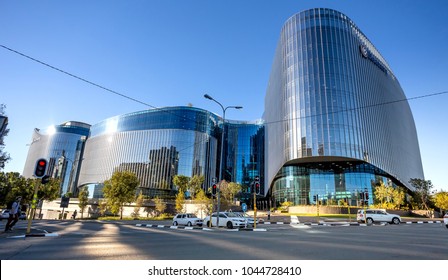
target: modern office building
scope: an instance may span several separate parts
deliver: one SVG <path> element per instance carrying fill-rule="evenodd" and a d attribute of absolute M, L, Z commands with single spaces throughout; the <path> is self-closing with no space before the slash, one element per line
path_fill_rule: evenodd
<path fill-rule="evenodd" d="M 212 185 L 213 179 L 218 177 L 220 146 L 222 127 L 222 119 L 214 114 L 201 109 L 190 107 L 167 107 L 160 109 L 153 109 L 114 117 L 92 126 L 90 136 L 87 142 L 79 182 L 80 186 L 85 185 L 92 189 L 111 177 L 114 171 L 121 170 L 127 170 L 135 173 L 140 181 L 140 188 L 144 194 L 152 197 L 157 196 L 161 197 L 174 195 L 177 191 L 172 179 L 176 175 L 184 175 L 190 177 L 195 175 L 204 176 L 205 181 L 202 188 L 207 189 Z M 225 158 L 223 169 L 224 178 L 230 181 L 243 183 L 251 179 L 247 178 L 253 173 L 259 174 L 261 170 L 261 165 L 254 162 L 254 159 L 261 159 L 262 145 L 259 141 L 263 129 L 260 124 L 239 122 L 226 122 Z"/>
<path fill-rule="evenodd" d="M 189 107 L 173 107 L 167 108 L 142 111 L 110 118 L 92 126 L 90 136 L 87 142 L 79 182 L 80 186 L 96 185 L 110 179 L 114 171 L 119 171 L 127 170 L 135 173 L 140 181 L 140 188 L 145 195 L 161 197 L 175 193 L 176 189 L 173 183 L 173 176 L 178 175 L 183 175 L 191 177 L 195 175 L 204 175 L 206 184 L 211 184 L 212 178 L 216 175 L 217 154 L 219 134 L 219 118 L 207 111 Z"/>
<path fill-rule="evenodd" d="M 295 204 L 314 204 L 313 196 L 318 195 L 321 202 L 330 204 L 345 198 L 351 204 L 357 205 L 359 192 L 369 191 L 372 203 L 372 185 L 379 182 L 412 188 L 408 183 L 411 178 L 424 178 L 416 130 L 412 114 L 400 84 L 384 58 L 350 18 L 340 12 L 329 9 L 311 9 L 297 14 L 288 19 L 282 28 L 275 55 L 266 95 L 264 116 L 266 135 L 265 182 L 270 188 L 275 202 L 291 201 Z"/>
<path fill-rule="evenodd" d="M 57 127 L 54 134 L 41 134 L 37 129 L 34 134 L 24 175 L 30 177 L 37 157 L 50 158 L 50 174 L 64 179 L 61 195 L 73 185 L 90 187 L 90 195 L 101 197 L 102 182 L 110 178 L 115 170 L 126 170 L 134 172 L 140 180 L 140 189 L 148 196 L 172 196 L 178 191 L 172 180 L 175 175 L 201 175 L 205 177 L 204 189 L 208 189 L 221 170 L 224 180 L 240 183 L 245 191 L 250 193 L 255 176 L 260 178 L 262 193 L 270 203 L 279 204 L 288 200 L 296 205 L 315 204 L 314 195 L 324 204 L 336 204 L 342 199 L 354 206 L 359 205 L 359 193 L 368 191 L 373 203 L 373 186 L 379 182 L 413 191 L 408 181 L 412 178 L 424 178 L 416 130 L 412 114 L 401 86 L 384 58 L 352 20 L 343 14 L 332 9 L 312 9 L 296 14 L 287 20 L 281 31 L 265 96 L 265 106 L 262 120 L 251 122 L 226 120 L 206 110 L 190 107 L 171 107 L 147 110 L 109 118 L 91 127 L 80 123 L 69 122 Z M 223 165 L 219 162 L 223 146 Z M 251 198 L 243 193 L 242 200 Z M 225 136 L 221 146 L 222 132 Z M 68 172 L 79 169 L 79 173 Z"/>
<path fill-rule="evenodd" d="M 82 159 L 85 142 L 89 134 L 90 129 L 90 125 L 84 123 L 72 121 L 68 121 L 60 125 L 52 126 L 45 131 L 43 131 L 35 128 L 29 148 L 28 154 L 23 173 L 23 177 L 32 178 L 36 163 L 38 159 L 43 158 L 47 159 L 48 163 L 46 174 L 54 178 L 60 178 L 61 182 L 60 194 L 61 196 L 69 192 L 76 193 L 78 184 L 77 180 L 77 176 L 82 163 Z"/>

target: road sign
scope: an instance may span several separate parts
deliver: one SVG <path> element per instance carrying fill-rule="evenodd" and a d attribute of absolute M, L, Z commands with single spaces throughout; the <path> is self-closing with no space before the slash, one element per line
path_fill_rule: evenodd
<path fill-rule="evenodd" d="M 60 208 L 67 208 L 69 204 L 70 198 L 68 197 L 62 197 L 61 200 Z"/>
<path fill-rule="evenodd" d="M 248 211 L 247 210 L 247 206 L 246 203 L 242 203 L 241 205 L 243 213 L 244 212 Z"/>

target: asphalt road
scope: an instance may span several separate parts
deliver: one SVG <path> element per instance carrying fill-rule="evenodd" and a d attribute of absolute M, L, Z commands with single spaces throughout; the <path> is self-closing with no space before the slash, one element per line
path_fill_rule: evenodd
<path fill-rule="evenodd" d="M 202 230 L 198 229 L 173 229 L 166 227 L 154 228 L 156 227 L 137 226 L 137 221 L 47 221 L 33 221 L 33 233 L 46 231 L 53 234 L 41 236 L 22 236 L 26 228 L 26 221 L 19 221 L 14 232 L 0 235 L 0 260 L 7 260 L 448 260 L 448 229 L 442 224 L 411 224 L 360 226 L 334 226 L 274 224 L 270 225 L 259 225 L 258 228 L 267 231 L 229 231 L 225 229 Z M 151 224 L 170 225 L 169 221 L 163 222 L 151 222 Z"/>

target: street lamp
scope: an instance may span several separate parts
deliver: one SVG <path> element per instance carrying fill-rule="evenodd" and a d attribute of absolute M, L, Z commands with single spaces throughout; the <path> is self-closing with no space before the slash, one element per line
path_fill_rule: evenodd
<path fill-rule="evenodd" d="M 223 128 L 221 140 L 221 151 L 220 158 L 219 179 L 219 189 L 217 193 L 217 227 L 219 227 L 219 223 L 220 203 L 220 190 L 222 178 L 223 160 L 224 141 L 225 127 L 225 114 L 227 109 L 232 108 L 237 109 L 241 109 L 244 107 L 240 106 L 229 106 L 225 107 L 219 102 L 206 93 L 204 97 L 217 103 L 222 108 L 223 114 L 222 119 L 223 117 Z"/>

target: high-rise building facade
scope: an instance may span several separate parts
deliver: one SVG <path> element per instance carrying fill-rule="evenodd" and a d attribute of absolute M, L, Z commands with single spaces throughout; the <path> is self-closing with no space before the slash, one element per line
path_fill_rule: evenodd
<path fill-rule="evenodd" d="M 359 192 L 366 190 L 372 195 L 372 185 L 381 181 L 387 184 L 411 187 L 408 182 L 412 178 L 424 178 L 416 130 L 412 114 L 400 84 L 385 60 L 369 40 L 346 15 L 332 9 L 312 9 L 297 14 L 288 19 L 282 28 L 275 55 L 265 99 L 266 154 L 265 183 L 271 187 L 272 195 L 277 203 L 290 200 L 294 204 L 313 204 L 313 196 L 318 195 L 323 204 L 343 199 L 356 205 Z"/>
<path fill-rule="evenodd" d="M 35 167 L 36 161 L 41 158 L 47 159 L 48 163 L 46 174 L 54 178 L 59 178 L 61 182 L 60 194 L 61 196 L 69 192 L 76 193 L 78 184 L 77 180 L 80 167 L 82 163 L 82 159 L 85 143 L 90 131 L 90 125 L 81 122 L 69 121 L 60 125 L 52 126 L 45 131 L 43 131 L 35 128 L 29 148 L 27 159 L 24 167 L 23 176 L 27 178 L 32 178 Z"/>
<path fill-rule="evenodd" d="M 160 109 L 142 111 L 110 118 L 92 126 L 90 136 L 87 141 L 79 182 L 79 186 L 95 186 L 111 178 L 113 172 L 127 170 L 135 173 L 140 181 L 140 189 L 144 195 L 161 197 L 172 195 L 177 191 L 172 179 L 176 175 L 184 175 L 190 177 L 197 175 L 204 176 L 206 185 L 210 185 L 216 171 L 219 129 L 219 118 L 215 115 L 204 110 L 190 107 L 169 107 Z"/>
<path fill-rule="evenodd" d="M 24 173 L 26 177 L 31 177 L 35 162 L 40 157 L 50 159 L 50 172 L 54 177 L 63 176 L 61 194 L 72 189 L 70 185 L 89 187 L 91 196 L 100 197 L 103 181 L 110 179 L 114 171 L 125 170 L 134 172 L 140 180 L 140 191 L 149 196 L 172 196 L 177 190 L 172 180 L 175 175 L 204 176 L 205 180 L 203 187 L 206 191 L 220 172 L 225 180 L 241 184 L 243 188 L 242 200 L 250 200 L 254 177 L 260 177 L 262 195 L 269 198 L 264 201 L 269 207 L 288 201 L 296 205 L 315 204 L 314 197 L 324 204 L 334 204 L 341 200 L 355 206 L 359 204 L 358 194 L 367 190 L 373 203 L 373 186 L 381 182 L 387 185 L 400 186 L 412 191 L 408 181 L 412 178 L 424 178 L 416 130 L 412 114 L 401 86 L 384 58 L 352 20 L 340 12 L 329 9 L 312 9 L 296 14 L 287 20 L 281 31 L 265 96 L 265 106 L 262 120 L 251 122 L 226 120 L 208 111 L 191 107 L 171 107 L 142 111 L 109 118 L 91 127 L 81 123 L 66 123 L 56 128 L 56 137 L 35 131 Z M 219 163 L 223 146 L 223 163 Z M 221 144 L 222 132 L 225 137 Z"/>

